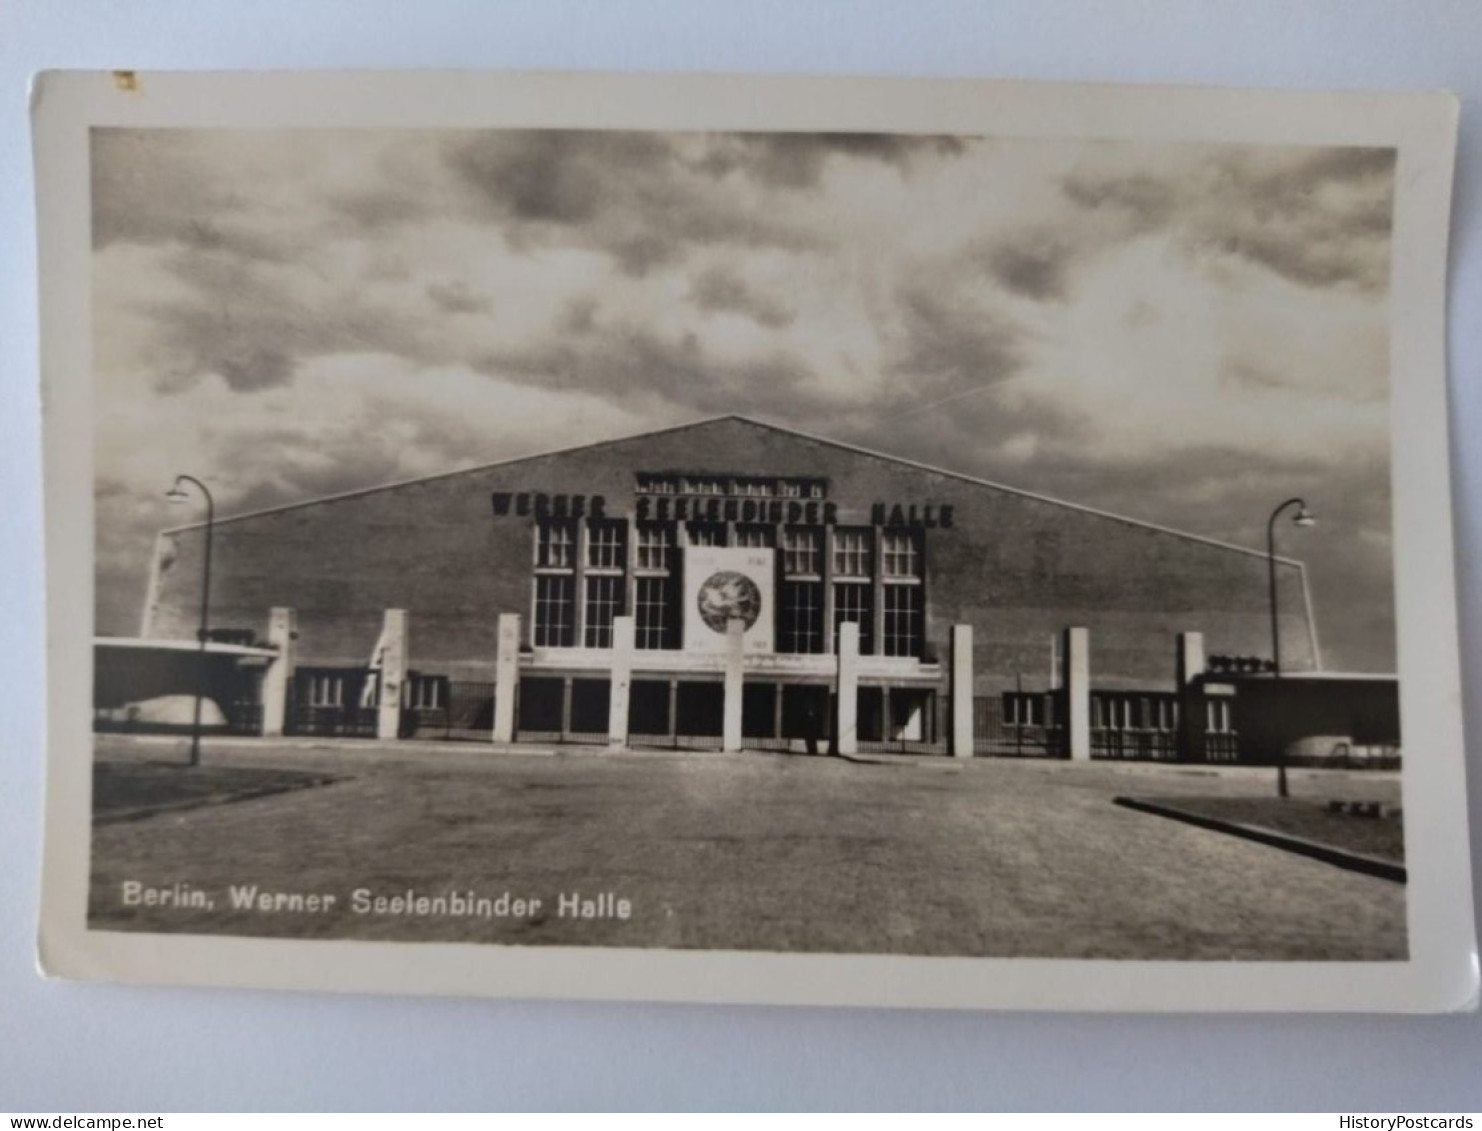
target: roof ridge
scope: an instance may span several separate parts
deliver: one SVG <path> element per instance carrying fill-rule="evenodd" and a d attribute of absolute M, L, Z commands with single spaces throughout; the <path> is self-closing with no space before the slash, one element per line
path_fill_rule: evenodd
<path fill-rule="evenodd" d="M 855 444 L 806 432 L 790 426 L 733 413 L 727 416 L 755 425 L 847 451 L 893 462 L 919 470 L 937 474 L 1057 506 L 1215 546 L 1264 558 L 1268 555 L 1262 550 L 1194 533 L 1043 494 L 970 474 L 879 451 Z M 1276 560 L 1285 564 L 1302 566 L 1301 560 L 1275 555 Z"/>
<path fill-rule="evenodd" d="M 529 460 L 558 456 L 594 447 L 684 430 L 732 418 L 747 420 L 734 413 L 715 415 L 685 422 L 596 441 L 591 441 L 518 455 L 471 466 L 318 496 L 215 518 L 213 525 L 218 526 L 230 522 L 357 497 L 500 467 Z M 199 528 L 207 525 L 203 520 L 161 529 L 160 534 L 171 534 Z M 763 426 L 760 421 L 746 421 Z"/>

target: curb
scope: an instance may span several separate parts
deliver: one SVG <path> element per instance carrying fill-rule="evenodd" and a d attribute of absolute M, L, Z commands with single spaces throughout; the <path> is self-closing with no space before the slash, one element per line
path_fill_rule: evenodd
<path fill-rule="evenodd" d="M 1248 825 L 1192 813 L 1172 806 L 1121 796 L 1113 798 L 1113 803 L 1122 807 L 1168 818 L 1211 830 L 1218 831 L 1323 861 L 1342 868 L 1401 883 L 1407 883 L 1406 866 L 1391 861 L 1335 848 L 1324 844 L 1257 826 Z"/>
<path fill-rule="evenodd" d="M 323 777 L 287 785 L 256 787 L 235 792 L 117 810 L 95 816 L 92 823 L 96 826 L 100 826 L 144 820 L 154 816 L 200 808 L 228 804 L 328 785 L 339 779 L 332 777 Z"/>

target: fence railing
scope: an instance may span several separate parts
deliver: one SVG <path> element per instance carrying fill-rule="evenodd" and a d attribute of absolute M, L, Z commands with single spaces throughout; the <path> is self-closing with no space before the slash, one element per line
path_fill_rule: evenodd
<path fill-rule="evenodd" d="M 1188 751 L 1180 749 L 1179 697 L 1165 692 L 1091 692 L 1090 754 L 1094 760 L 1196 761 L 1227 765 L 1241 760 L 1240 737 L 1233 731 L 1187 731 Z M 974 756 L 1053 758 L 1069 756 L 1061 693 L 1052 691 L 974 696 L 972 703 Z M 861 687 L 857 748 L 864 753 L 947 754 L 950 749 L 953 698 L 941 692 Z M 288 734 L 342 737 L 375 737 L 379 715 L 366 686 L 379 675 L 365 669 L 312 669 L 299 672 L 284 725 Z M 493 737 L 495 683 L 427 675 L 437 683 L 436 694 L 419 693 L 403 711 L 400 735 L 411 738 L 487 742 Z M 516 740 L 539 743 L 606 744 L 604 687 L 584 687 L 582 702 L 562 705 L 559 680 L 545 679 L 538 698 L 516 704 Z M 827 689 L 817 688 L 818 702 L 804 713 L 799 689 L 789 689 L 785 700 L 767 700 L 764 687 L 756 704 L 749 699 L 743 722 L 743 745 L 754 750 L 803 750 L 811 731 L 820 752 L 830 748 L 830 710 Z M 630 710 L 630 746 L 718 751 L 723 745 L 717 704 L 676 710 L 656 701 L 639 707 L 636 689 Z M 235 702 L 227 709 L 227 725 L 213 728 L 217 733 L 260 734 L 263 708 L 257 703 Z M 162 729 L 132 724 L 101 712 L 95 715 L 95 729 L 120 731 Z M 312 702 L 329 685 L 354 705 Z M 1386 764 L 1398 755 L 1387 756 L 1362 758 L 1364 765 Z M 667 715 L 673 729 L 658 730 Z M 343 687 L 331 682 L 342 675 Z"/>
<path fill-rule="evenodd" d="M 1056 724 L 1053 693 L 1032 697 L 1038 701 L 1038 710 L 1025 710 L 1022 717 L 1009 717 L 1005 696 L 975 696 L 973 703 L 973 748 L 976 755 L 1054 758 L 1063 757 L 1066 751 L 1063 728 Z M 1030 697 L 1016 694 L 1015 704 L 1022 707 Z"/>

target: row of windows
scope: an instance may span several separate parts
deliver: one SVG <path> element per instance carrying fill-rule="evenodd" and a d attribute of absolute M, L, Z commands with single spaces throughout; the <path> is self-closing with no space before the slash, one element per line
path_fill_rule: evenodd
<path fill-rule="evenodd" d="M 872 577 L 876 534 L 869 528 L 836 528 L 833 540 L 833 573 L 840 577 Z M 792 577 L 821 576 L 824 536 L 823 527 L 788 527 L 783 530 L 783 572 Z M 775 527 L 740 523 L 732 529 L 721 523 L 692 522 L 686 525 L 689 545 L 774 548 Z M 574 569 L 577 561 L 577 520 L 554 520 L 537 525 L 536 566 L 542 569 Z M 911 580 L 921 578 L 922 557 L 916 534 L 908 531 L 882 531 L 879 537 L 882 577 L 893 580 Z M 620 521 L 589 521 L 585 566 L 589 569 L 623 569 L 626 561 L 627 523 Z M 677 542 L 674 524 L 639 522 L 636 565 L 639 570 L 667 570 Z"/>
<path fill-rule="evenodd" d="M 574 570 L 577 560 L 577 520 L 552 520 L 537 524 L 536 568 L 554 570 Z M 588 570 L 600 569 L 623 570 L 626 564 L 627 523 L 618 521 L 593 520 L 588 522 L 585 565 Z M 655 530 L 640 530 L 640 555 L 650 548 Z"/>
<path fill-rule="evenodd" d="M 1091 698 L 1091 725 L 1094 729 L 1173 731 L 1177 729 L 1177 702 L 1170 698 L 1117 695 L 1093 694 Z"/>
<path fill-rule="evenodd" d="M 823 585 L 819 582 L 785 582 L 782 590 L 779 651 L 794 653 L 824 653 L 824 616 Z M 678 617 L 674 605 L 674 581 L 667 576 L 638 577 L 635 595 L 635 645 L 643 649 L 678 648 Z M 541 575 L 536 578 L 534 644 L 543 647 L 573 647 L 576 641 L 575 578 L 568 575 Z M 883 655 L 910 656 L 919 654 L 923 638 L 922 593 L 918 587 L 892 586 L 883 590 Z M 583 648 L 612 647 L 613 619 L 622 612 L 624 584 L 621 575 L 598 574 L 585 577 Z M 832 637 L 836 649 L 840 625 L 850 621 L 860 624 L 860 649 L 863 654 L 874 654 L 874 588 L 866 583 L 836 583 Z"/>
<path fill-rule="evenodd" d="M 299 692 L 305 706 L 321 709 L 342 708 L 346 706 L 347 687 L 359 689 L 351 698 L 357 698 L 356 706 L 375 709 L 379 701 L 379 683 L 373 674 L 356 673 L 347 680 L 347 675 L 333 672 L 313 672 L 302 675 Z M 414 673 L 403 684 L 403 706 L 415 710 L 433 710 L 442 707 L 446 699 L 447 677 L 423 675 Z"/>
<path fill-rule="evenodd" d="M 871 528 L 840 528 L 834 530 L 832 566 L 836 577 L 865 578 L 872 577 L 876 536 Z M 784 575 L 791 577 L 821 577 L 825 530 L 817 527 L 788 527 L 783 530 L 782 554 Z M 755 524 L 737 524 L 733 529 L 722 523 L 691 522 L 685 526 L 690 546 L 735 546 L 741 548 L 774 548 L 775 527 Z M 546 570 L 574 570 L 577 560 L 577 520 L 551 520 L 537 525 L 536 566 Z M 587 525 L 585 568 L 622 570 L 626 563 L 627 523 L 620 521 L 591 520 Z M 910 531 L 882 531 L 879 538 L 882 577 L 889 580 L 916 580 L 922 576 L 922 557 L 917 536 Z M 635 567 L 640 570 L 668 570 L 676 543 L 676 527 L 671 523 L 638 523 Z"/>
<path fill-rule="evenodd" d="M 611 647 L 613 618 L 623 613 L 628 523 L 609 520 L 589 520 L 579 589 L 576 565 L 579 545 L 577 520 L 551 520 L 537 525 L 533 643 L 543 647 L 576 647 L 579 623 L 582 647 Z M 837 528 L 832 537 L 833 623 L 827 626 L 822 561 L 828 539 L 824 527 L 787 527 L 782 529 L 782 583 L 778 614 L 779 651 L 795 653 L 824 653 L 829 630 L 836 649 L 839 626 L 849 620 L 859 624 L 861 653 L 876 654 L 875 590 L 873 580 L 877 535 L 871 528 Z M 680 640 L 675 559 L 677 529 L 674 524 L 636 523 L 634 612 L 636 647 L 647 649 L 677 648 Z M 924 609 L 920 584 L 923 558 L 915 532 L 883 530 L 878 536 L 883 596 L 880 655 L 919 656 L 924 638 Z M 686 530 L 691 545 L 725 545 L 729 536 L 738 547 L 773 548 L 777 529 L 766 525 L 689 523 Z M 579 592 L 584 616 L 578 621 L 576 604 Z"/>
<path fill-rule="evenodd" d="M 1170 697 L 1130 696 L 1093 694 L 1090 703 L 1092 728 L 1098 730 L 1175 732 L 1178 727 L 1178 701 Z M 1010 692 L 1003 695 L 1003 718 L 1007 726 L 1040 727 L 1046 725 L 1047 696 L 1041 693 Z M 1233 734 L 1230 700 L 1208 698 L 1205 702 L 1205 724 L 1207 733 Z"/>

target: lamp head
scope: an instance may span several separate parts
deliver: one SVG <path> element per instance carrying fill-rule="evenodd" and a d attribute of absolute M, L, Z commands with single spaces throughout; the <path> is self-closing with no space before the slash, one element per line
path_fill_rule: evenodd
<path fill-rule="evenodd" d="M 184 491 L 180 480 L 177 479 L 172 488 L 165 493 L 165 498 L 173 504 L 178 504 L 187 502 L 189 498 L 188 494 Z"/>
<path fill-rule="evenodd" d="M 1302 504 L 1293 520 L 1295 526 L 1306 528 L 1315 525 L 1316 521 L 1316 517 Z"/>

